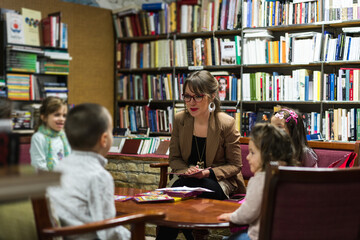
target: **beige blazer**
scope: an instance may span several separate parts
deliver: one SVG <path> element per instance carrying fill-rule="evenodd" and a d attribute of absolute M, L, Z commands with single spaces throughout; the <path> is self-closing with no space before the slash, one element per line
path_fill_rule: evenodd
<path fill-rule="evenodd" d="M 212 167 L 217 180 L 227 196 L 233 193 L 245 193 L 246 189 L 245 188 L 243 177 L 241 173 L 242 164 L 240 142 L 240 133 L 236 128 L 235 119 L 227 114 L 222 112 L 215 113 L 210 114 L 206 143 L 206 167 Z M 170 154 L 169 159 L 172 172 L 183 173 L 188 169 L 188 160 L 191 153 L 194 119 L 189 113 L 184 111 L 175 115 L 174 124 L 170 145 Z"/>

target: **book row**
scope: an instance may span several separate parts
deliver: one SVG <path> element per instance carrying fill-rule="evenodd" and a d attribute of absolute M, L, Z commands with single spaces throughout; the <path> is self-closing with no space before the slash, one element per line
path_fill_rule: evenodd
<path fill-rule="evenodd" d="M 148 68 L 179 66 L 197 66 L 220 65 L 228 65 L 241 64 L 241 39 L 239 36 L 235 36 L 233 41 L 229 39 L 211 38 L 207 38 L 183 39 L 175 41 L 175 48 L 177 49 L 173 58 L 174 40 L 164 40 L 152 41 L 144 43 L 140 43 L 134 42 L 130 44 L 118 42 L 117 45 L 117 58 L 116 63 L 118 69 L 125 68 L 125 69 Z"/>
<path fill-rule="evenodd" d="M 212 1 L 204 0 L 200 6 L 200 1 L 196 0 L 182 0 L 177 2 L 165 3 L 148 3 L 143 4 L 141 9 L 135 7 L 131 8 L 126 8 L 113 10 L 114 24 L 116 33 L 118 38 L 140 36 L 165 34 L 173 32 L 179 32 L 183 33 L 192 32 L 222 30 L 240 28 L 241 4 L 241 0 L 230 0 L 224 1 L 216 0 Z"/>
<path fill-rule="evenodd" d="M 150 132 L 166 132 L 170 133 L 172 131 L 173 121 L 173 110 L 170 106 L 165 109 L 152 109 L 148 106 L 131 106 L 127 105 L 119 108 L 119 128 L 129 128 L 133 132 L 137 132 L 141 128 L 150 128 Z"/>
<path fill-rule="evenodd" d="M 113 144 L 109 151 L 111 153 L 134 154 L 148 154 L 169 155 L 169 145 L 170 141 L 169 137 L 136 137 L 132 138 L 126 137 L 114 137 Z"/>
<path fill-rule="evenodd" d="M 57 74 L 62 74 L 67 75 L 69 72 L 69 62 L 71 58 L 67 52 L 52 50 L 43 50 L 39 48 L 28 47 L 22 46 L 8 46 L 6 49 L 6 67 L 7 71 L 14 72 L 29 72 L 34 73 Z"/>
<path fill-rule="evenodd" d="M 299 24 L 305 24 L 318 22 L 322 21 L 322 0 L 299 1 L 285 0 L 279 1 L 257 0 L 244 0 L 242 8 L 243 9 L 242 20 L 242 26 L 251 28 L 252 27 L 263 27 L 284 25 Z"/>
<path fill-rule="evenodd" d="M 35 75 L 23 74 L 15 74 L 11 73 L 6 75 L 7 81 L 7 85 L 5 86 L 7 89 L 7 98 L 14 100 L 41 100 L 49 96 L 56 96 L 61 98 L 67 100 L 68 94 L 68 90 L 65 83 L 55 82 L 47 82 L 47 80 Z"/>
<path fill-rule="evenodd" d="M 244 30 L 244 64 L 257 64 L 280 63 L 307 63 L 323 61 L 337 61 L 341 60 L 350 61 L 356 61 L 360 60 L 360 56 L 359 52 L 360 46 L 360 38 L 359 36 L 360 28 L 356 27 L 347 27 L 342 29 L 343 32 L 337 35 L 336 34 L 325 31 L 324 40 L 322 44 L 323 35 L 318 32 L 309 32 L 287 33 L 279 37 L 279 40 L 271 41 L 273 34 L 271 31 L 267 30 L 248 29 Z M 309 49 L 305 51 L 304 49 Z"/>
<path fill-rule="evenodd" d="M 282 75 L 277 72 L 273 72 L 273 74 L 263 72 L 251 73 L 243 73 L 243 81 L 242 92 L 244 101 L 320 101 L 320 95 L 321 71 L 312 71 L 304 69 L 292 70 L 292 75 Z"/>
<path fill-rule="evenodd" d="M 61 12 L 50 13 L 43 19 L 40 11 L 24 8 L 21 9 L 21 13 L 11 9 L 0 8 L 1 19 L 6 20 L 7 43 L 12 44 L 23 44 L 35 46 L 44 46 L 64 48 L 68 48 L 68 24 L 61 22 Z"/>
<path fill-rule="evenodd" d="M 124 75 L 120 74 L 117 78 L 117 100 L 142 100 L 146 99 L 161 100 L 174 100 L 173 83 L 173 79 L 172 74 L 167 74 L 149 75 L 145 74 L 139 75 Z"/>
<path fill-rule="evenodd" d="M 316 112 L 304 113 L 301 114 L 304 124 L 306 134 L 308 135 L 320 133 L 324 140 L 347 141 L 355 141 L 360 140 L 360 109 L 358 108 L 345 109 L 341 108 L 333 109 L 326 109 L 322 117 L 321 114 Z M 235 118 L 237 122 L 241 121 L 241 134 L 243 136 L 249 136 L 252 128 L 257 122 L 269 122 L 273 113 L 272 109 L 257 112 L 249 111 L 245 111 L 241 113 L 241 120 L 240 119 L 240 113 L 235 114 Z M 320 127 L 322 122 L 322 128 Z"/>

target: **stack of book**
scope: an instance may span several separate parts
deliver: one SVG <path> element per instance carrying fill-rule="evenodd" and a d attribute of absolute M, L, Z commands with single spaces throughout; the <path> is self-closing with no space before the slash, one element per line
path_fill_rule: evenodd
<path fill-rule="evenodd" d="M 68 46 L 68 27 L 66 23 L 61 22 L 61 12 L 54 12 L 56 13 L 51 13 L 46 17 L 42 19 L 42 27 L 43 45 L 45 46 L 63 48 L 67 48 Z"/>
<path fill-rule="evenodd" d="M 53 82 L 44 82 L 43 85 L 46 97 L 53 96 L 55 96 L 65 100 L 66 101 L 68 97 L 68 88 L 67 88 L 65 83 Z"/>
<path fill-rule="evenodd" d="M 23 74 L 7 74 L 7 78 L 8 98 L 9 98 L 13 100 L 30 100 L 30 81 L 31 75 Z"/>
<path fill-rule="evenodd" d="M 7 49 L 7 54 L 6 63 L 7 71 L 26 72 L 36 72 L 37 58 L 37 54 L 35 53 L 27 52 L 13 51 L 12 49 L 8 48 Z"/>
<path fill-rule="evenodd" d="M 41 59 L 40 60 L 40 71 L 41 73 L 52 74 L 65 74 L 65 75 L 69 74 L 69 60 L 61 60 L 55 59 L 43 58 Z"/>

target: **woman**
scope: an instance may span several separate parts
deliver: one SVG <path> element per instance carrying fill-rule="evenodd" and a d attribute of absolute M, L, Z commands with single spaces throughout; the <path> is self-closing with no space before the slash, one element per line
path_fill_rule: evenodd
<path fill-rule="evenodd" d="M 186 110 L 175 115 L 174 126 L 171 138 L 169 162 L 173 172 L 178 173 L 193 174 L 190 176 L 174 176 L 170 183 L 172 187 L 182 186 L 195 187 L 203 187 L 215 191 L 210 193 L 203 193 L 199 197 L 215 199 L 227 199 L 232 193 L 245 193 L 245 188 L 241 171 L 242 164 L 240 142 L 240 134 L 236 127 L 234 118 L 220 111 L 220 102 L 218 94 L 219 85 L 214 77 L 207 71 L 198 71 L 190 74 L 183 85 L 183 97 L 186 106 Z M 160 228 L 157 239 L 176 239 L 177 233 L 176 229 L 169 229 L 165 235 L 164 228 Z M 191 239 L 190 235 L 184 231 L 187 239 Z"/>

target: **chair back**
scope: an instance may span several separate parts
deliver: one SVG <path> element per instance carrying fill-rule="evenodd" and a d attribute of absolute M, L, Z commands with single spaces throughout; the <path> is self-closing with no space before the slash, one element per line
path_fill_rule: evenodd
<path fill-rule="evenodd" d="M 271 166 L 267 168 L 264 192 L 260 230 L 260 239 L 296 239 L 360 239 L 360 168 L 356 167 L 343 169 L 325 168 L 308 168 Z"/>
<path fill-rule="evenodd" d="M 31 198 L 33 210 L 34 213 L 35 223 L 39 239 L 52 239 L 50 238 L 49 238 L 44 235 L 42 230 L 54 227 L 55 224 L 51 221 L 50 212 L 48 206 L 49 206 L 48 201 L 46 197 L 40 197 L 36 198 Z"/>

